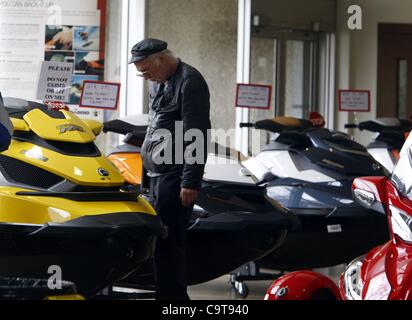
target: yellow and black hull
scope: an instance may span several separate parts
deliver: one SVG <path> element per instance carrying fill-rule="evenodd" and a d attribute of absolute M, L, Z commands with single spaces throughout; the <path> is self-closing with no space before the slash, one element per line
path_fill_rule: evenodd
<path fill-rule="evenodd" d="M 61 280 L 73 282 L 82 296 L 90 297 L 139 268 L 140 264 L 146 264 L 152 259 L 156 238 L 164 235 L 165 230 L 151 205 L 136 193 L 122 192 L 124 180 L 118 169 L 103 156 L 94 142 L 101 129 L 102 125 L 94 121 L 81 119 L 71 112 L 64 110 L 49 110 L 47 106 L 33 102 L 11 98 L 5 104 L 14 128 L 13 136 L 9 148 L 0 154 L 0 275 L 9 278 L 30 278 L 47 279 L 53 275 L 48 273 L 50 267 L 57 267 L 61 272 Z"/>
<path fill-rule="evenodd" d="M 63 193 L 37 192 L 12 188 L 0 188 L 0 198 L 5 205 L 0 207 L 0 215 L 2 222 L 0 226 L 0 274 L 4 277 L 33 278 L 47 279 L 53 275 L 48 273 L 50 267 L 57 266 L 61 271 L 62 280 L 75 283 L 79 293 L 86 297 L 92 297 L 111 284 L 125 277 L 150 261 L 153 255 L 156 238 L 164 235 L 164 230 L 157 216 L 153 214 L 151 207 L 134 193 L 113 192 L 99 193 Z"/>

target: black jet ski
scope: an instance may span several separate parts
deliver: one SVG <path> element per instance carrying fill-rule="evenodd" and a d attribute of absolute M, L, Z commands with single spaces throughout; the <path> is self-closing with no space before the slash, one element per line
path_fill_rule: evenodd
<path fill-rule="evenodd" d="M 287 208 L 294 213 L 300 222 L 300 228 L 290 232 L 281 246 L 258 261 L 259 266 L 277 270 L 290 270 L 331 266 L 347 262 L 353 258 L 384 242 L 389 238 L 385 217 L 362 208 L 353 201 L 351 194 L 351 182 L 357 176 L 388 174 L 386 170 L 368 154 L 365 148 L 349 139 L 347 135 L 314 126 L 310 121 L 291 118 L 276 118 L 242 126 L 266 130 L 275 134 L 273 141 L 256 156 L 251 158 L 243 157 L 229 149 L 222 147 L 210 153 L 205 171 L 202 194 L 197 203 L 206 213 L 214 209 L 209 199 L 230 197 L 241 192 L 244 196 L 232 204 L 242 203 L 246 209 L 253 199 L 251 190 L 266 189 L 266 198 L 270 198 L 273 203 Z M 108 122 L 104 129 L 126 135 L 126 144 L 113 151 L 109 158 L 127 159 L 126 154 L 133 154 L 139 158 L 139 146 L 144 139 L 145 123 L 140 116 Z M 237 160 L 229 164 L 218 160 L 223 157 L 235 159 L 237 154 Z M 126 162 L 121 167 L 123 172 L 127 171 L 128 166 Z M 364 229 L 370 230 L 367 238 Z M 266 278 L 259 275 L 254 279 Z M 213 189 L 214 195 L 208 195 Z M 222 207 L 223 201 L 217 204 Z M 223 206 L 220 210 L 226 210 Z"/>
<path fill-rule="evenodd" d="M 256 185 L 251 177 L 242 177 L 241 181 L 220 181 L 212 179 L 205 179 L 188 226 L 188 281 L 189 285 L 197 284 L 211 280 L 226 274 L 248 262 L 261 258 L 280 246 L 289 230 L 296 227 L 297 223 L 296 217 L 283 207 L 272 201 L 267 197 L 265 187 Z M 128 183 L 129 189 L 140 188 L 147 189 L 147 176 L 135 166 L 141 163 L 140 150 L 147 128 L 147 117 L 141 116 L 134 116 L 124 119 L 116 120 L 106 123 L 103 130 L 125 135 L 125 144 L 114 149 L 107 157 L 117 165 Z M 153 283 L 152 275 L 148 272 L 147 277 L 141 277 L 142 272 L 130 276 L 122 282 L 123 286 L 146 288 L 150 288 Z M 236 173 L 243 168 L 236 162 L 225 169 Z"/>
<path fill-rule="evenodd" d="M 247 124 L 241 124 L 241 127 L 248 127 L 267 131 L 273 134 L 272 141 L 256 156 L 241 163 L 256 177 L 259 185 L 265 185 L 269 197 L 286 207 L 297 215 L 300 221 L 301 228 L 289 233 L 283 245 L 277 250 L 258 262 L 261 266 L 278 270 L 293 270 L 332 266 L 348 262 L 357 256 L 386 241 L 389 237 L 386 218 L 356 204 L 352 198 L 351 187 L 354 177 L 365 176 L 388 175 L 388 171 L 372 158 L 363 146 L 351 140 L 344 134 L 313 126 L 312 121 L 281 117 Z M 368 230 L 366 237 L 364 231 Z"/>
<path fill-rule="evenodd" d="M 378 118 L 373 120 L 361 122 L 358 124 L 349 124 L 345 125 L 345 129 L 357 128 L 362 131 L 365 130 L 374 133 L 373 141 L 369 143 L 366 147 L 369 153 L 382 165 L 390 172 L 392 172 L 399 159 L 401 150 L 412 128 L 412 122 L 406 119 L 390 118 Z"/>

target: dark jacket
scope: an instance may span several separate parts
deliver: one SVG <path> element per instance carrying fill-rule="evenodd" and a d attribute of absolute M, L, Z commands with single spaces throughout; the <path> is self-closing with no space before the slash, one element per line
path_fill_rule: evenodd
<path fill-rule="evenodd" d="M 142 148 L 143 166 L 151 173 L 155 175 L 179 172 L 182 176 L 181 187 L 195 189 L 200 189 L 205 165 L 207 158 L 207 148 L 209 141 L 208 131 L 211 127 L 210 120 L 210 96 L 208 87 L 202 75 L 194 68 L 180 61 L 175 73 L 167 82 L 165 86 L 154 83 L 150 85 L 149 116 L 149 127 Z M 198 129 L 202 132 L 204 143 L 203 154 L 198 153 L 200 149 L 196 149 L 192 155 L 196 157 L 196 162 L 188 163 L 183 151 L 192 153 L 194 138 L 190 141 L 184 141 L 184 134 L 191 129 Z M 168 158 L 172 161 L 165 163 L 161 161 Z M 182 130 L 176 129 L 176 123 Z"/>

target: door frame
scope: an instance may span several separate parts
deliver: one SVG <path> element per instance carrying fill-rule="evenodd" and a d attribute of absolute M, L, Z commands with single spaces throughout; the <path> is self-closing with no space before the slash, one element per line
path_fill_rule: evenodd
<path fill-rule="evenodd" d="M 134 66 L 130 66 L 127 62 L 130 58 L 130 51 L 135 44 L 145 38 L 146 34 L 146 12 L 147 0 L 122 0 L 122 6 L 121 15 L 122 19 L 121 50 L 121 56 L 122 60 L 120 74 L 121 82 L 124 86 L 120 93 L 120 101 L 119 106 L 120 117 L 124 117 L 128 115 L 139 114 L 145 113 L 144 103 L 145 93 L 144 81 L 142 78 L 136 77 Z"/>
<path fill-rule="evenodd" d="M 251 46 L 251 0 L 238 0 L 238 25 L 237 48 L 237 84 L 250 84 Z M 236 149 L 244 154 L 248 154 L 249 140 L 249 130 L 246 128 L 240 129 L 240 123 L 245 122 L 249 122 L 249 110 L 245 108 L 236 108 L 236 121 L 235 125 L 236 131 Z"/>
<path fill-rule="evenodd" d="M 412 36 L 412 24 L 385 23 L 378 23 L 378 51 L 377 72 L 378 76 L 377 81 L 377 106 L 376 117 L 384 117 L 389 115 L 385 112 L 388 110 L 387 106 L 383 105 L 382 96 L 382 86 L 384 86 L 384 77 L 382 71 L 381 65 L 385 50 L 385 47 L 383 41 L 384 36 L 388 34 L 393 34 L 400 35 L 404 34 Z M 399 101 L 396 101 L 396 112 L 395 116 L 397 116 L 399 112 L 398 108 L 399 104 Z M 399 60 L 403 57 L 399 56 Z M 410 78 L 409 81 L 412 81 Z M 412 103 L 412 101 L 408 102 Z"/>

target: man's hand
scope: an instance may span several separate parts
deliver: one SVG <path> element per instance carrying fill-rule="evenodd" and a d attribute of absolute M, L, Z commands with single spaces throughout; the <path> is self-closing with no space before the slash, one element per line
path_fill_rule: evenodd
<path fill-rule="evenodd" d="M 182 188 L 181 190 L 180 197 L 182 201 L 182 205 L 185 207 L 189 207 L 193 204 L 194 204 L 198 196 L 198 190 L 192 189 Z"/>

